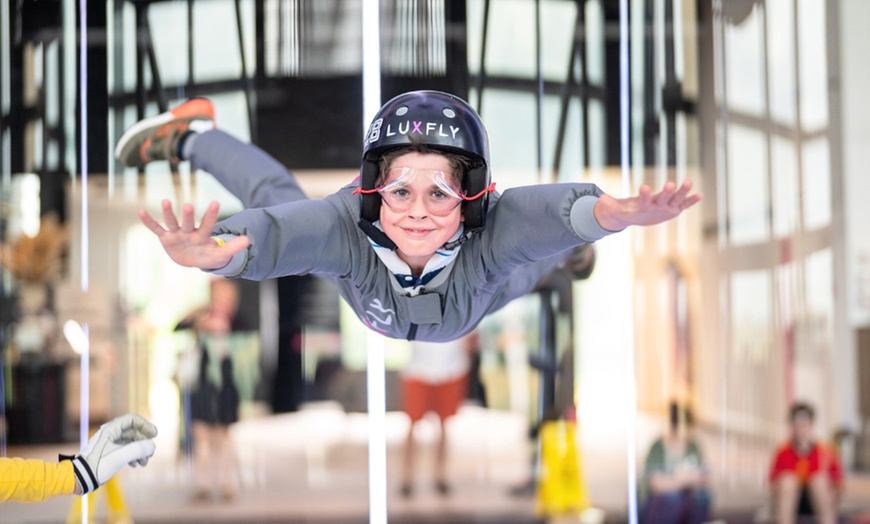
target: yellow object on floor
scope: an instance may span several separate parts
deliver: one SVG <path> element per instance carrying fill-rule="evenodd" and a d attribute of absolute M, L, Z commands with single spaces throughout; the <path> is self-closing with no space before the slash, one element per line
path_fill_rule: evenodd
<path fill-rule="evenodd" d="M 541 467 L 538 486 L 537 509 L 539 514 L 549 516 L 567 514 L 578 514 L 589 507 L 588 494 L 582 472 L 581 462 L 576 441 L 576 423 L 562 420 L 546 422 L 542 425 L 540 434 L 541 442 Z"/>
<path fill-rule="evenodd" d="M 88 517 L 85 524 L 97 523 L 95 519 L 97 506 L 104 497 L 107 505 L 106 524 L 131 524 L 133 521 L 122 492 L 118 475 L 116 475 L 98 489 L 87 495 L 88 505 Z M 69 511 L 66 524 L 83 524 L 82 513 L 82 497 L 74 497 L 74 502 Z"/>

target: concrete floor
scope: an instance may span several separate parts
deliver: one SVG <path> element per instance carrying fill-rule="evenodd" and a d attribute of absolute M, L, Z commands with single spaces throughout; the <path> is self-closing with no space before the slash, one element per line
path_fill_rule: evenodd
<path fill-rule="evenodd" d="M 194 502 L 191 465 L 178 450 L 178 431 L 170 419 L 155 421 L 161 429 L 157 453 L 146 468 L 126 469 L 119 477 L 130 516 L 137 523 L 177 523 L 212 522 L 363 523 L 368 521 L 367 418 L 362 414 L 346 414 L 333 404 L 316 404 L 296 413 L 272 416 L 254 416 L 234 425 L 232 432 L 239 463 L 239 492 L 233 501 Z M 527 439 L 526 420 L 519 415 L 466 406 L 449 422 L 451 495 L 441 496 L 435 491 L 430 477 L 437 424 L 427 418 L 415 433 L 421 452 L 416 489 L 412 498 L 401 498 L 398 487 L 402 445 L 408 422 L 403 413 L 387 413 L 388 507 L 390 523 L 520 523 L 545 521 L 536 513 L 534 495 L 513 495 L 512 489 L 528 480 L 533 449 Z M 766 445 L 711 431 L 699 432 L 713 476 L 715 513 L 728 522 L 750 522 L 762 511 L 768 496 L 764 477 L 769 457 Z M 606 425 L 582 424 L 579 435 L 583 476 L 591 504 L 603 510 L 607 522 L 626 522 L 628 482 L 629 436 L 626 425 L 615 423 Z M 0 523 L 65 523 L 80 498 L 62 497 L 38 504 L 5 503 L 0 510 Z M 870 477 L 851 474 L 843 502 L 844 514 L 854 515 L 870 508 Z M 660 431 L 659 422 L 640 416 L 632 426 L 637 462 L 641 461 L 652 437 Z M 7 455 L 55 460 L 58 452 L 75 452 L 77 445 L 10 447 Z M 96 499 L 98 521 L 105 522 L 106 500 Z"/>

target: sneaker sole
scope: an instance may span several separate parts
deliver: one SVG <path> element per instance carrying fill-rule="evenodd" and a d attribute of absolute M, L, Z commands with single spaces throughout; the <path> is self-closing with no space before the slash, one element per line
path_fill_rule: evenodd
<path fill-rule="evenodd" d="M 214 109 L 212 103 L 203 99 L 194 99 L 179 106 L 174 109 L 149 118 L 141 120 L 126 130 L 118 141 L 114 153 L 115 158 L 121 162 L 125 167 L 141 167 L 145 164 L 140 161 L 139 150 L 144 141 L 144 137 L 151 134 L 153 130 L 172 121 L 181 119 L 198 120 L 214 120 Z M 137 163 L 127 164 L 123 160 L 134 154 Z M 196 111 L 202 107 L 202 111 Z"/>

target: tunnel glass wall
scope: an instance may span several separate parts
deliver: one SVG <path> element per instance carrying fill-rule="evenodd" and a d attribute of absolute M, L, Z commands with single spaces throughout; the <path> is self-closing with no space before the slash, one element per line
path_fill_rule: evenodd
<path fill-rule="evenodd" d="M 853 516 L 870 509 L 870 494 L 859 486 L 870 465 L 870 241 L 864 236 L 868 106 L 863 62 L 870 11 L 861 0 L 630 0 L 624 3 L 601 0 L 381 0 L 379 30 L 382 101 L 409 90 L 432 89 L 456 93 L 478 111 L 487 129 L 497 191 L 533 184 L 592 182 L 617 199 L 689 179 L 705 199 L 676 220 L 650 228 L 631 228 L 595 243 L 595 269 L 585 280 L 552 280 L 483 320 L 468 359 L 472 386 L 460 411 L 443 426 L 430 414 L 411 434 L 422 454 L 416 476 L 425 480 L 437 461 L 438 434 L 447 432 L 451 500 L 421 486 L 410 498 L 401 494 L 408 418 L 403 409 L 403 372 L 413 356 L 407 340 L 385 340 L 388 503 L 391 518 L 401 522 L 420 514 L 503 515 L 534 520 L 547 515 L 544 426 L 566 420 L 578 459 L 569 460 L 571 511 L 594 506 L 615 522 L 633 515 L 648 497 L 647 452 L 666 427 L 671 403 L 688 407 L 703 459 L 712 516 L 766 515 L 772 512 L 771 459 L 788 434 L 787 411 L 798 400 L 815 407 L 815 436 L 836 448 L 847 479 L 839 510 Z M 212 275 L 174 264 L 136 214 L 141 207 L 159 218 L 163 198 L 176 209 L 191 202 L 197 217 L 215 200 L 223 218 L 242 211 L 242 203 L 210 173 L 173 160 L 124 169 L 114 155 L 115 144 L 128 127 L 198 96 L 212 100 L 218 129 L 259 147 L 294 172 L 309 197 L 325 197 L 358 177 L 363 132 L 363 0 L 41 1 L 2 1 L 0 28 L 0 233 L 2 272 L 0 307 L 0 455 L 40 458 L 78 450 L 82 433 L 122 413 L 138 411 L 159 425 L 158 452 L 147 468 L 119 475 L 129 515 L 149 521 L 207 518 L 329 517 L 367 520 L 366 329 L 330 283 L 305 275 L 238 284 L 240 320 L 218 359 L 203 365 L 190 316 L 209 305 Z M 240 400 L 239 419 L 228 428 L 235 506 L 224 515 L 217 505 L 189 506 L 198 470 L 189 402 L 202 377 L 219 378 L 221 359 L 229 355 Z M 22 520 L 66 515 L 74 499 L 59 498 L 37 506 L 3 505 Z M 76 334 L 83 331 L 88 344 L 78 348 Z"/>

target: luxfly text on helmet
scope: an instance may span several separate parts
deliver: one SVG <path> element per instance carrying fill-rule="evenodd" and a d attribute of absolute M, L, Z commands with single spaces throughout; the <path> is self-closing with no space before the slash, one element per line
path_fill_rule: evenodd
<path fill-rule="evenodd" d="M 378 141 L 382 130 L 386 137 L 391 137 L 397 134 L 401 135 L 416 134 L 427 136 L 431 134 L 436 134 L 440 137 L 450 137 L 455 139 L 457 134 L 461 129 L 456 126 L 449 125 L 449 134 L 445 132 L 445 127 L 444 123 L 415 121 L 407 120 L 404 123 L 400 122 L 396 125 L 396 129 L 391 128 L 393 124 L 387 124 L 386 129 L 382 129 L 383 119 L 381 118 L 372 123 L 367 141 L 373 143 Z"/>

